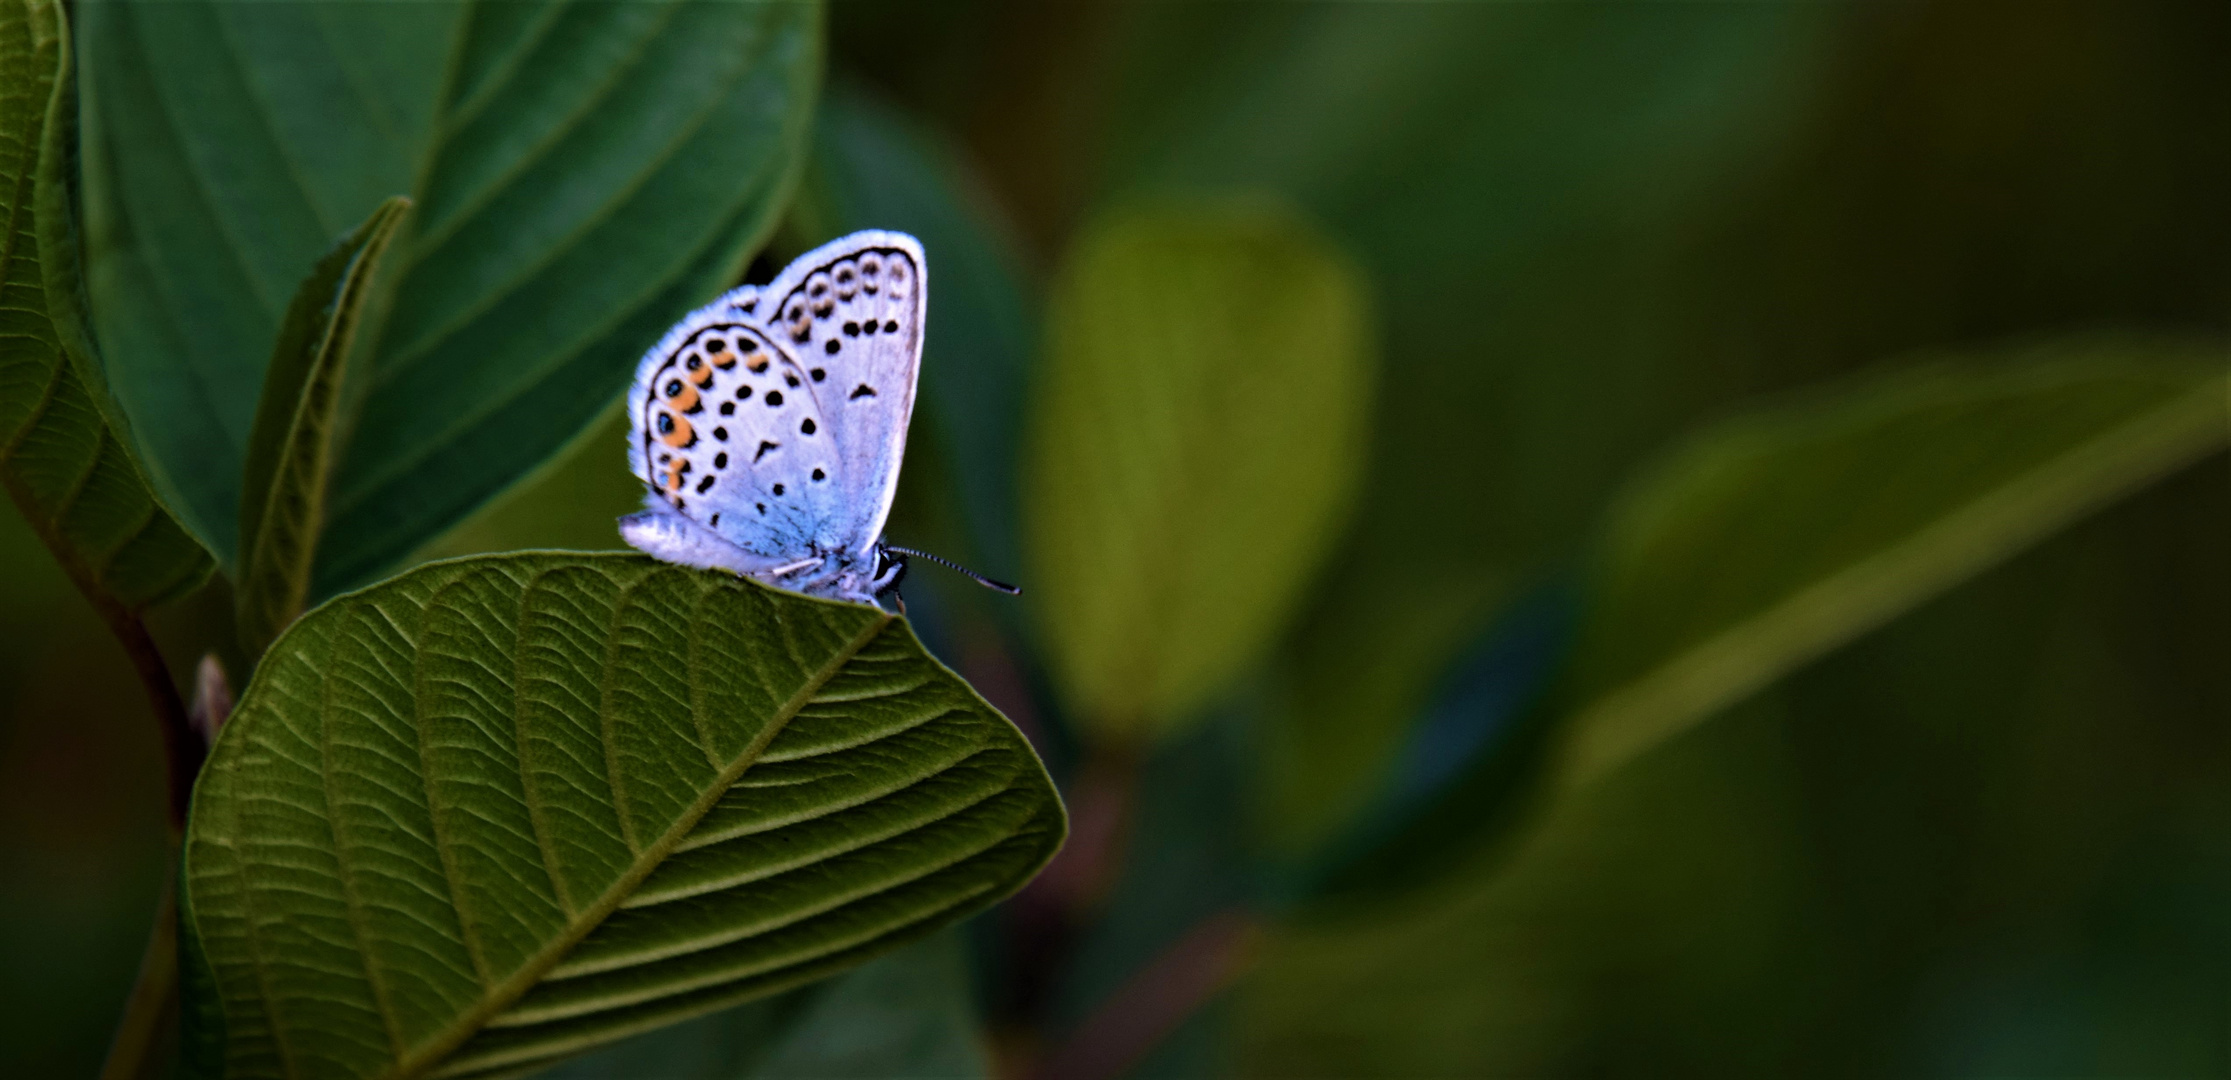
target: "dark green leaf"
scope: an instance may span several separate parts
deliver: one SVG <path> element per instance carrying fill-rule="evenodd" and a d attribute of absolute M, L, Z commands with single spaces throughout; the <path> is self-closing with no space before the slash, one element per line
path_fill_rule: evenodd
<path fill-rule="evenodd" d="M 1508 849 L 1465 861 L 1439 886 L 1387 907 L 1285 926 L 1245 990 L 1245 1075 L 1258 1077 L 2202 1076 L 2223 1071 L 2230 946 L 2231 826 L 2220 797 L 2231 785 L 2223 718 L 2230 715 L 2231 569 L 2231 455 L 2219 452 L 1912 611 L 1550 807 Z"/>
<path fill-rule="evenodd" d="M 1613 515 L 1577 654 L 1566 783 L 1593 779 L 1790 671 L 2011 556 L 2082 517 L 2231 442 L 2231 384 L 2220 345 L 2104 340 L 2036 349 L 1989 370 L 1931 366 L 1891 375 L 1847 394 L 1751 417 L 1705 433 L 1634 490 Z"/>
<path fill-rule="evenodd" d="M 2230 383 L 2211 346 L 2102 338 L 2033 349 L 1987 365 L 1924 365 L 1708 429 L 1637 484 L 1619 506 L 1586 573 L 1577 638 L 1566 655 L 1563 629 L 1556 633 L 1560 684 L 1521 707 L 1503 744 L 1465 760 L 1443 761 L 1434 790 L 1402 793 L 1340 855 L 1323 891 L 1350 903 L 1445 876 L 1456 857 L 1527 821 L 1543 783 L 1570 788 L 1591 781 L 1657 744 L 2088 514 L 2231 442 Z"/>
<path fill-rule="evenodd" d="M 818 978 L 920 937 L 1013 891 L 1053 854 L 1065 830 L 1061 804 L 1021 734 L 922 650 L 905 624 L 869 607 L 821 601 L 633 555 L 527 554 L 436 563 L 310 611 L 274 644 L 212 752 L 189 823 L 185 888 L 187 943 L 223 1014 L 221 1041 L 205 1021 L 193 1034 L 205 1074 L 419 1077 L 522 1067 Z"/>
<path fill-rule="evenodd" d="M 411 204 L 395 196 L 325 256 L 298 289 L 281 328 L 266 375 L 248 450 L 242 491 L 240 535 L 244 547 L 235 592 L 237 626 L 248 656 L 257 656 L 304 608 L 324 513 L 340 395 L 369 289 L 381 258 Z"/>
<path fill-rule="evenodd" d="M 1701 219 L 1756 200 L 1757 178 L 1800 130 L 1850 7 L 1800 4 L 1336 4 L 1147 6 L 1134 33 L 1129 107 L 1106 154 L 1117 192 L 1270 187 L 1303 206 L 1367 271 L 1382 306 L 1384 376 L 1355 526 L 1283 655 L 1290 708 L 1278 721 L 1271 829 L 1281 846 L 1299 854 L 1322 842 L 1369 801 L 1394 760 L 1405 720 L 1426 708 L 1436 679 L 1503 606 L 1579 546 L 1620 479 L 1701 412 L 1796 376 L 1794 349 L 1772 351 L 1754 322 L 1700 325 L 1698 311 L 1737 292 L 1702 294 L 1696 283 L 1721 284 L 1726 252 L 1688 253 Z M 1758 312 L 1760 290 L 1742 278 L 1741 315 Z M 1784 276 L 1794 255 L 1777 252 L 1769 273 Z"/>
<path fill-rule="evenodd" d="M 189 590 L 208 576 L 212 560 L 153 496 L 123 432 L 113 424 L 95 358 L 71 353 L 83 347 L 81 289 L 75 277 L 77 236 L 69 212 L 68 174 L 76 97 L 68 60 L 71 52 L 59 4 L 12 1 L 0 6 L 0 184 L 6 192 L 7 231 L 0 252 L 0 477 L 17 505 L 89 599 L 131 611 Z"/>
<path fill-rule="evenodd" d="M 729 284 L 777 216 L 801 160 L 822 53 L 818 5 L 770 2 L 246 4 L 190 1 L 88 5 L 88 202 L 96 311 L 121 398 L 154 462 L 155 479 L 230 566 L 238 559 L 239 485 L 264 363 L 297 282 L 333 239 L 397 191 L 415 202 L 361 330 L 366 356 L 346 400 L 362 400 L 334 472 L 312 596 L 369 579 L 546 460 L 617 397 L 642 349 L 687 308 Z"/>
<path fill-rule="evenodd" d="M 539 1074 L 541 1080 L 747 1080 L 857 1080 L 869 1077 L 977 1079 L 990 1074 L 970 1001 L 967 972 L 958 932 L 946 932 L 814 985 L 638 1037 Z"/>
<path fill-rule="evenodd" d="M 1120 214 L 1088 232 L 1066 263 L 1049 306 L 1046 368 L 1036 384 L 1025 478 L 1026 520 L 1033 558 L 1031 590 L 1047 633 L 1052 664 L 1075 711 L 1107 737 L 1139 740 L 1171 731 L 1270 646 L 1340 533 L 1363 468 L 1375 373 L 1364 285 L 1332 248 L 1296 218 L 1267 206 L 1236 204 L 1145 209 Z"/>

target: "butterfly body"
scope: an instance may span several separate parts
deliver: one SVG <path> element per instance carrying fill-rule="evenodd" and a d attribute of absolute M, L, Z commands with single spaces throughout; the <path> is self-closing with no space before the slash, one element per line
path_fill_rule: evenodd
<path fill-rule="evenodd" d="M 667 562 L 732 571 L 807 594 L 870 603 L 903 572 L 903 563 L 884 552 L 881 540 L 901 464 L 919 367 L 927 293 L 920 243 L 905 234 L 871 231 L 852 234 L 801 256 L 768 285 L 739 287 L 688 315 L 644 355 L 629 395 L 631 471 L 646 484 L 645 511 L 620 519 L 626 542 Z"/>

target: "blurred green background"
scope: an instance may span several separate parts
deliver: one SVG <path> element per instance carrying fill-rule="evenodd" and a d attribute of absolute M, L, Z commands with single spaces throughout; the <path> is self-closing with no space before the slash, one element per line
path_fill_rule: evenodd
<path fill-rule="evenodd" d="M 1564 794 L 1526 794 L 1541 765 L 1520 706 L 1489 707 L 1432 769 L 1431 717 L 1462 709 L 1467 673 L 1544 641 L 1507 696 L 1543 700 L 1609 514 L 1684 441 L 1728 418 L 1823 398 L 1929 363 L 1965 370 L 2051 342 L 2178 340 L 2177 357 L 2221 368 L 2231 314 L 2231 7 L 2218 3 L 1184 3 L 860 2 L 827 9 L 827 81 L 802 182 L 755 274 L 851 227 L 906 228 L 925 239 L 939 289 L 893 539 L 951 554 L 1035 590 L 1028 425 L 1075 239 L 1129 208 L 1238 199 L 1288 215 L 1360 280 L 1373 318 L 1371 421 L 1346 511 L 1313 519 L 1324 555 L 1260 648 L 1143 755 L 1122 873 L 1041 1000 L 1017 1004 L 999 917 L 972 929 L 980 1024 L 1059 1043 L 1203 919 L 1240 906 L 1263 925 L 1249 973 L 1093 1075 L 2231 1076 L 2231 462 L 2219 447 L 1724 709 L 1592 784 Z M 132 975 L 162 871 L 162 772 L 153 732 L 122 655 L 12 509 L 0 534 L 0 1071 L 25 1076 L 91 1074 Z M 1034 737 L 1067 783 L 1093 730 L 1048 665 L 1047 614 L 916 568 L 907 593 L 926 640 Z M 613 419 L 419 555 L 618 544 L 610 522 L 637 499 Z M 157 632 L 187 660 L 230 603 L 208 593 L 157 613 Z M 1859 522 L 1933 482 L 1927 461 L 1835 509 Z M 1391 856 L 1342 862 L 1360 822 L 1392 804 Z M 1796 558 L 1769 533 L 1716 557 L 1738 568 Z M 1988 455 L 1997 432 L 1983 425 L 1961 444 Z"/>

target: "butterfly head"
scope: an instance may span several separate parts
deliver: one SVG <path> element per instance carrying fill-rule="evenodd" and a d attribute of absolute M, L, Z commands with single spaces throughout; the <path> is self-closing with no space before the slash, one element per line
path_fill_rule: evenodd
<path fill-rule="evenodd" d="M 873 595 L 880 596 L 896 591 L 905 578 L 908 566 L 907 555 L 878 542 L 875 548 L 875 564 L 870 586 Z"/>

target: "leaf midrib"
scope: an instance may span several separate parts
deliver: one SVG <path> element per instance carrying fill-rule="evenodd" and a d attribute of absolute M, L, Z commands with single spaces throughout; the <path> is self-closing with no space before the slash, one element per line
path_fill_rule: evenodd
<path fill-rule="evenodd" d="M 483 292 L 478 300 L 378 361 L 371 384 L 375 392 L 415 369 L 463 327 L 470 325 L 546 271 L 559 257 L 574 250 L 585 236 L 603 225 L 659 174 L 665 165 L 694 140 L 713 115 L 726 103 L 727 92 L 753 74 L 752 65 L 740 65 L 715 93 L 709 94 L 676 133 L 622 186 L 612 191 L 593 211 L 578 218 L 568 230 L 544 244 L 544 253 Z M 434 252 L 418 250 L 420 237 L 412 236 L 412 253 L 397 275 L 398 288 L 414 274 L 422 258 Z"/>
<path fill-rule="evenodd" d="M 519 398 L 539 388 L 553 370 L 575 359 L 583 348 L 607 335 L 613 328 L 638 315 L 642 300 L 673 286 L 676 280 L 689 272 L 699 255 L 721 241 L 717 230 L 662 276 L 647 279 L 626 302 L 611 305 L 611 312 L 603 320 L 583 330 L 572 347 L 563 351 L 553 350 L 546 361 L 515 379 L 512 386 L 500 395 L 488 395 L 477 409 L 461 414 L 441 433 L 421 439 L 414 454 L 395 456 L 388 465 L 343 487 L 329 504 L 329 520 L 342 520 L 389 484 L 445 453 L 461 434 L 475 429 L 486 417 L 511 407 Z M 734 221 L 736 211 L 751 202 L 748 185 L 742 185 L 727 220 Z M 594 434 L 592 425 L 584 434 Z"/>
<path fill-rule="evenodd" d="M 429 230 L 413 237 L 411 258 L 399 270 L 405 275 L 442 249 L 444 245 L 527 172 L 545 160 L 591 114 L 632 74 L 653 42 L 671 24 L 681 4 L 669 4 L 661 17 L 609 70 L 593 91 L 519 155 L 518 159 L 465 198 L 443 219 L 429 223 Z M 450 116 L 427 152 L 436 165 L 470 121 L 470 117 Z M 504 75 L 506 83 L 518 68 L 518 63 L 508 63 Z M 547 25 L 539 27 L 529 50 L 547 33 Z M 500 92 L 504 87 L 496 86 L 491 92 Z"/>
<path fill-rule="evenodd" d="M 2086 513 L 2226 443 L 2231 427 L 2225 420 L 2231 376 L 2217 375 L 2195 389 L 2114 426 L 1956 506 L 1893 544 L 1846 565 L 1597 695 L 1568 721 L 1574 735 L 1559 780 L 1568 791 L 1595 780 L 1808 660 L 1889 620 L 1941 589 L 1996 564 Z"/>
<path fill-rule="evenodd" d="M 379 1075 L 385 1080 L 406 1080 L 421 1076 L 487 1025 L 488 1021 L 519 1000 L 576 945 L 606 919 L 666 859 L 695 826 L 819 690 L 889 626 L 891 616 L 876 617 L 807 679 L 755 738 L 705 788 L 693 804 L 662 835 L 636 856 L 627 870 L 587 909 L 569 919 L 568 926 L 515 972 L 482 995 L 480 1002 L 428 1041 L 414 1054 L 400 1057 L 392 1067 Z"/>

